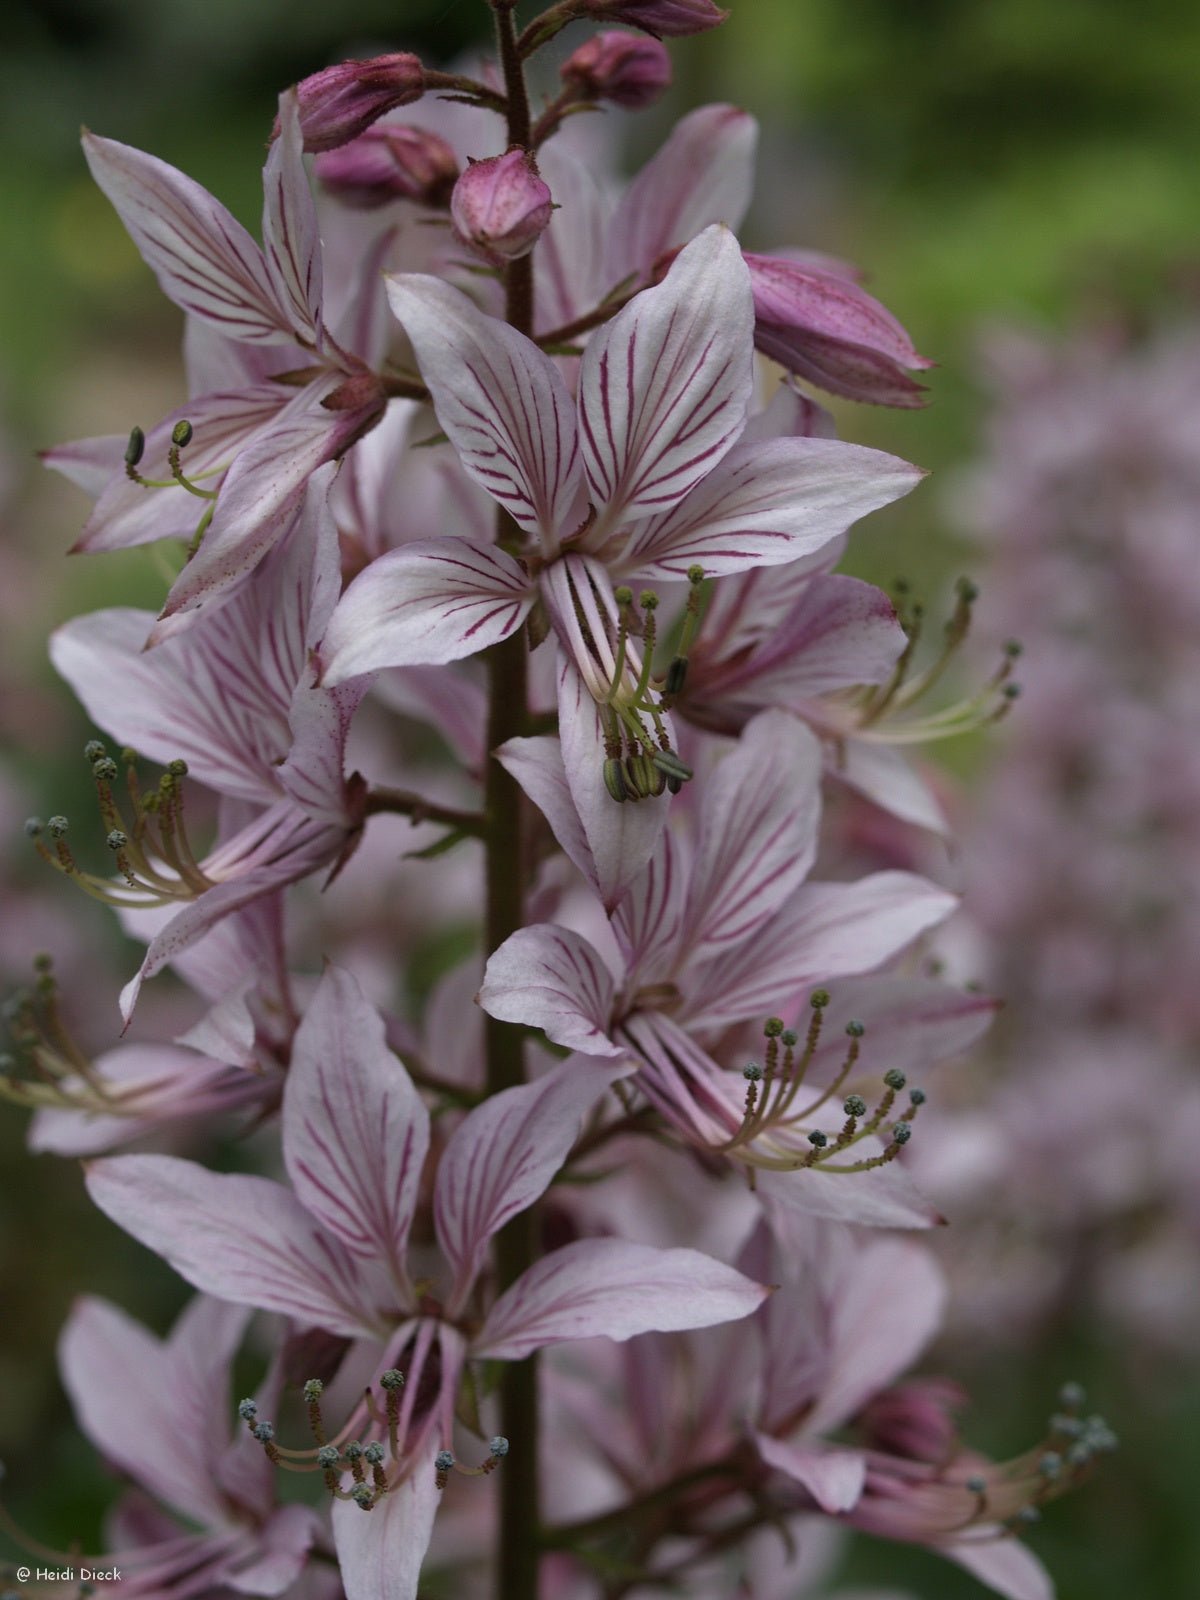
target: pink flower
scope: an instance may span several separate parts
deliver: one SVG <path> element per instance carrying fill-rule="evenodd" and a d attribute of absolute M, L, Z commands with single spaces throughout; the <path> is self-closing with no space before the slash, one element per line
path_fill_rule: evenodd
<path fill-rule="evenodd" d="M 331 150 L 356 138 L 383 114 L 420 98 L 424 91 L 424 75 L 420 60 L 410 53 L 392 53 L 367 59 L 340 62 L 300 81 L 295 90 L 304 149 L 310 152 Z M 278 117 L 271 138 L 279 137 L 280 121 Z"/>
<path fill-rule="evenodd" d="M 733 1269 L 691 1250 L 659 1250 L 614 1239 L 581 1239 L 538 1260 L 478 1317 L 474 1298 L 495 1232 L 541 1196 L 574 1144 L 581 1118 L 621 1073 L 608 1066 L 568 1061 L 537 1082 L 494 1096 L 464 1118 L 439 1156 L 431 1210 L 443 1265 L 434 1278 L 418 1283 L 409 1263 L 409 1244 L 429 1142 L 429 1117 L 403 1066 L 385 1046 L 382 1022 L 348 975 L 330 968 L 297 1034 L 283 1101 L 283 1152 L 291 1186 L 256 1177 L 214 1174 L 178 1158 L 140 1155 L 108 1158 L 88 1168 L 89 1193 L 102 1210 L 208 1294 L 288 1315 L 301 1324 L 374 1344 L 384 1369 L 403 1359 L 407 1380 L 381 1513 L 367 1517 L 346 1500 L 335 1506 L 335 1529 L 349 1600 L 397 1600 L 413 1595 L 435 1508 L 433 1453 L 449 1445 L 459 1378 L 467 1360 L 517 1360 L 548 1344 L 600 1335 L 621 1340 L 651 1329 L 696 1327 L 747 1316 L 768 1292 Z M 384 1549 L 406 1549 L 412 1570 L 385 1581 L 377 1566 Z M 361 1439 L 373 1439 L 377 1430 L 364 1412 Z"/>
<path fill-rule="evenodd" d="M 259 1595 L 291 1595 L 321 1530 L 317 1513 L 302 1505 L 278 1506 L 273 1471 L 259 1446 L 245 1436 L 230 1438 L 230 1366 L 245 1331 L 247 1311 L 199 1296 L 184 1311 L 167 1340 L 161 1342 L 107 1301 L 86 1297 L 76 1303 L 59 1344 L 60 1369 L 81 1427 L 104 1457 L 138 1486 L 116 1510 L 112 1551 L 123 1570 L 121 1588 L 130 1595 L 159 1600 L 219 1591 Z M 280 1371 L 274 1367 L 259 1392 L 259 1405 L 273 1406 L 280 1390 Z"/>
<path fill-rule="evenodd" d="M 451 220 L 458 237 L 494 266 L 529 254 L 549 222 L 552 212 L 551 190 L 539 176 L 531 154 L 515 148 L 500 156 L 470 162 L 455 184 L 450 203 Z"/>
<path fill-rule="evenodd" d="M 828 1091 L 807 1091 L 796 1101 L 803 1073 L 791 1083 L 792 1045 L 750 1103 L 746 1079 L 722 1069 L 704 1047 L 728 1030 L 775 1011 L 786 1019 L 800 1010 L 814 984 L 878 967 L 951 912 L 955 898 L 913 874 L 886 871 L 852 884 L 804 883 L 815 857 L 821 764 L 817 741 L 795 720 L 775 711 L 758 716 L 704 785 L 694 843 L 670 829 L 614 914 L 614 971 L 589 941 L 567 928 L 543 924 L 518 931 L 489 959 L 479 1003 L 493 1016 L 542 1028 L 554 1042 L 585 1054 L 637 1060 L 641 1093 L 691 1144 L 767 1170 L 759 1176 L 759 1191 L 791 1193 L 797 1206 L 879 1224 L 927 1225 L 937 1217 L 871 1135 L 893 1125 L 880 1115 L 868 1130 L 865 1104 L 854 1122 L 851 1161 L 867 1152 L 867 1167 L 854 1180 L 821 1174 L 810 1132 L 821 1117 L 841 1122 Z M 570 801 L 554 740 L 530 739 L 510 742 L 500 757 L 546 813 L 566 853 L 597 887 L 594 864 Z M 779 1019 L 773 1035 L 777 1052 L 784 1023 Z"/>

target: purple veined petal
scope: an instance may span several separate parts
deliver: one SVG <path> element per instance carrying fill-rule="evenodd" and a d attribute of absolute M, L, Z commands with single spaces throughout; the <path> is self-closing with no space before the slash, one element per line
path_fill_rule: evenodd
<path fill-rule="evenodd" d="M 721 761 L 705 788 L 701 806 L 699 837 L 689 885 L 681 954 L 687 966 L 689 988 L 705 991 L 705 970 L 742 951 L 800 887 L 815 858 L 820 812 L 821 751 L 815 736 L 785 712 L 763 712 L 748 725 L 733 752 Z"/>
<path fill-rule="evenodd" d="M 179 408 L 148 430 L 139 472 L 153 481 L 170 481 L 167 454 L 174 426 L 185 419 L 193 425 L 194 435 L 186 453 L 186 470 L 199 485 L 212 488 L 233 458 L 273 427 L 289 400 L 288 390 L 264 381 L 234 392 L 222 391 L 204 395 Z M 169 537 L 191 540 L 202 514 L 202 503 L 180 486 L 149 490 L 129 480 L 123 467 L 126 440 L 72 552 L 98 552 L 130 547 Z M 47 456 L 49 466 L 58 466 L 56 451 Z"/>
<path fill-rule="evenodd" d="M 541 534 L 550 544 L 573 528 L 581 481 L 574 407 L 566 384 L 550 358 L 516 330 L 480 311 L 464 294 L 437 279 L 417 274 L 388 279 L 389 302 L 412 344 L 439 421 L 469 476 L 482 485 L 526 532 Z"/>
<path fill-rule="evenodd" d="M 806 883 L 752 941 L 709 969 L 689 1008 L 689 1025 L 698 1029 L 716 1028 L 786 1010 L 817 982 L 870 971 L 891 959 L 923 933 L 946 919 L 958 905 L 958 898 L 924 878 L 904 872 L 886 870 L 851 883 Z"/>
<path fill-rule="evenodd" d="M 331 689 L 304 683 L 297 686 L 288 718 L 293 742 L 286 762 L 279 768 L 278 779 L 283 789 L 308 816 L 333 826 L 351 822 L 352 803 L 345 777 L 345 750 L 353 717 L 370 685 L 369 676 Z"/>
<path fill-rule="evenodd" d="M 339 857 L 347 841 L 347 827 L 333 827 L 307 815 L 289 799 L 266 810 L 200 864 L 203 871 L 219 880 L 155 931 L 137 975 L 121 991 L 120 1008 L 127 1024 L 132 1015 L 143 982 L 161 970 L 229 915 L 329 865 Z"/>
<path fill-rule="evenodd" d="M 761 442 L 770 439 L 800 437 L 818 437 L 832 440 L 838 438 L 836 421 L 825 408 L 786 378 L 778 386 L 767 405 L 750 417 L 741 437 L 741 443 Z"/>
<path fill-rule="evenodd" d="M 274 296 L 300 343 L 313 348 L 321 344 L 322 259 L 316 212 L 303 161 L 303 144 L 295 89 L 286 90 L 279 98 L 280 136 L 272 142 L 264 169 L 263 256 Z"/>
<path fill-rule="evenodd" d="M 584 937 L 567 928 L 541 925 L 516 931 L 489 957 L 479 998 L 480 1005 L 492 1017 L 542 1029 L 553 1042 L 588 1055 L 617 1058 L 627 1053 L 609 1039 L 610 1021 L 615 993 L 613 979 L 600 956 Z"/>
<path fill-rule="evenodd" d="M 544 815 L 563 851 L 591 886 L 600 894 L 596 865 L 568 781 L 559 739 L 552 734 L 510 740 L 495 752 L 496 757 Z"/>
<path fill-rule="evenodd" d="M 539 171 L 556 200 L 556 208 L 534 254 L 535 300 L 539 333 L 544 333 L 570 323 L 598 305 L 612 285 L 605 272 L 605 250 L 612 206 L 591 165 L 557 141 L 551 141 L 538 153 Z"/>
<path fill-rule="evenodd" d="M 376 697 L 390 708 L 424 723 L 439 733 L 461 764 L 474 774 L 482 772 L 486 756 L 486 690 L 480 677 L 467 668 L 447 672 L 440 667 L 414 666 L 383 673 L 373 684 Z"/>
<path fill-rule="evenodd" d="M 682 941 L 683 921 L 690 878 L 690 862 L 682 837 L 668 830 L 663 834 L 653 856 L 613 914 L 612 926 L 629 967 L 628 986 L 636 988 L 667 980 L 672 973 Z"/>
<path fill-rule="evenodd" d="M 434 1194 L 434 1220 L 439 1242 L 456 1275 L 447 1314 L 456 1315 L 484 1263 L 489 1242 L 498 1230 L 542 1195 L 569 1154 L 578 1134 L 581 1121 L 612 1083 L 630 1071 L 574 1058 L 553 1067 L 545 1078 L 500 1092 L 470 1112 L 452 1135 L 439 1162 Z"/>
<path fill-rule="evenodd" d="M 349 973 L 329 966 L 296 1034 L 282 1107 L 284 1161 L 297 1197 L 355 1256 L 386 1262 L 398 1287 L 407 1291 L 406 1246 L 429 1142 L 429 1116 L 403 1065 L 386 1046 L 383 1021 Z"/>
<path fill-rule="evenodd" d="M 560 661 L 558 699 L 560 744 L 566 780 L 593 865 L 589 881 L 609 912 L 613 911 L 631 883 L 648 862 L 667 822 L 667 796 L 617 804 L 608 793 L 603 780 L 604 737 L 597 705 L 572 662 Z"/>
<path fill-rule="evenodd" d="M 227 1368 L 249 1318 L 246 1309 L 208 1300 L 192 1301 L 167 1342 L 159 1341 L 140 1324 L 109 1302 L 88 1296 L 77 1300 L 60 1338 L 58 1352 L 61 1375 L 82 1430 L 107 1459 L 188 1518 L 221 1527 L 229 1514 L 213 1477 L 217 1459 L 229 1436 Z"/>
<path fill-rule="evenodd" d="M 738 656 L 770 639 L 803 597 L 808 586 L 817 575 L 826 575 L 842 558 L 848 541 L 843 537 L 806 558 L 800 558 L 782 568 L 751 569 L 715 583 L 700 638 L 693 650 L 693 667 L 710 658 L 717 662 Z"/>
<path fill-rule="evenodd" d="M 815 1218 L 876 1228 L 924 1229 L 945 1224 L 946 1218 L 929 1202 L 900 1163 L 895 1161 L 876 1168 L 852 1173 L 824 1172 L 818 1167 L 788 1171 L 759 1171 L 755 1190 L 773 1229 L 786 1249 L 790 1225 L 807 1228 Z M 872 1138 L 855 1147 L 856 1157 L 878 1156 L 884 1145 Z"/>
<path fill-rule="evenodd" d="M 222 1582 L 237 1593 L 258 1596 L 276 1596 L 296 1593 L 295 1587 L 308 1560 L 309 1551 L 322 1532 L 321 1522 L 316 1512 L 310 1507 L 292 1504 L 280 1508 L 271 1515 L 258 1531 L 255 1551 L 249 1558 L 233 1565 L 223 1576 Z"/>
<path fill-rule="evenodd" d="M 335 459 L 376 416 L 373 406 L 353 411 L 328 411 L 319 404 L 320 391 L 329 385 L 326 379 L 302 392 L 279 416 L 277 422 L 237 457 L 223 482 L 212 520 L 197 551 L 173 585 L 162 613 L 162 624 L 221 599 L 253 570 L 268 550 L 287 536 L 303 513 L 306 485 L 321 466 Z M 159 634 L 166 637 L 173 629 L 160 624 Z"/>
<path fill-rule="evenodd" d="M 813 1445 L 791 1444 L 756 1431 L 754 1438 L 758 1449 L 765 1462 L 793 1479 L 805 1488 L 823 1511 L 833 1515 L 851 1510 L 861 1497 L 866 1478 L 866 1462 L 863 1452 Z"/>
<path fill-rule="evenodd" d="M 243 342 L 293 343 L 295 334 L 278 301 L 259 247 L 222 204 L 198 184 L 164 162 L 131 147 L 86 132 L 82 143 L 93 177 L 115 207 L 139 251 L 154 272 L 165 294 L 185 311 L 202 318 L 227 335 Z"/>
<path fill-rule="evenodd" d="M 271 382 L 274 374 L 287 372 L 303 362 L 299 352 L 292 348 L 260 344 L 248 344 L 226 336 L 200 318 L 185 315 L 183 354 L 187 394 L 198 399 L 215 393 L 236 393 Z M 290 397 L 286 391 L 281 391 L 281 403 Z"/>
<path fill-rule="evenodd" d="M 724 227 L 710 227 L 681 251 L 662 283 L 639 294 L 589 341 L 582 361 L 579 390 L 580 433 L 585 470 L 601 512 L 596 535 L 613 530 L 623 519 L 667 512 L 718 464 L 744 428 L 752 389 L 752 308 L 748 276 L 734 236 Z"/>
<path fill-rule="evenodd" d="M 124 453 L 128 443 L 128 435 L 107 435 L 68 442 L 39 452 L 39 459 L 95 499 L 102 493 L 116 473 L 123 471 Z"/>
<path fill-rule="evenodd" d="M 893 1067 L 908 1074 L 923 1073 L 935 1065 L 962 1056 L 984 1035 L 994 1018 L 1000 1002 L 983 993 L 959 989 L 950 983 L 900 974 L 886 973 L 840 979 L 832 985 L 821 1039 L 809 1068 L 812 1082 L 824 1084 L 831 1080 L 845 1056 L 845 1025 L 854 1019 L 864 1023 L 871 1061 L 879 1061 L 881 1071 Z"/>
<path fill-rule="evenodd" d="M 989 1539 L 974 1537 L 968 1540 L 948 1540 L 930 1545 L 931 1549 L 962 1567 L 1004 1600 L 1055 1600 L 1054 1582 L 1038 1557 L 1004 1530 L 996 1526 L 994 1537 Z"/>
<path fill-rule="evenodd" d="M 885 683 L 907 640 L 888 595 L 873 585 L 841 574 L 818 574 L 806 585 L 800 599 L 771 638 L 739 669 L 735 665 L 723 679 L 722 692 L 751 697 L 761 703 L 792 707 L 813 697 L 856 685 Z"/>
<path fill-rule="evenodd" d="M 752 566 L 777 566 L 822 550 L 862 517 L 910 492 L 925 474 L 921 469 L 883 452 L 828 439 L 792 438 L 737 445 L 680 505 L 636 528 L 621 558 L 621 569 L 636 579 L 682 579 L 696 562 L 711 576 L 738 572 Z"/>
<path fill-rule="evenodd" d="M 936 794 L 903 752 L 892 746 L 848 737 L 840 758 L 831 769 L 833 775 L 883 809 L 903 821 L 943 836 L 950 833 L 948 820 Z"/>
<path fill-rule="evenodd" d="M 381 1334 L 379 1319 L 369 1305 L 353 1259 L 340 1243 L 322 1229 L 289 1190 L 267 1178 L 209 1172 L 195 1163 L 170 1156 L 126 1155 L 90 1163 L 86 1173 L 89 1196 L 106 1215 L 145 1246 L 159 1254 L 193 1286 L 223 1299 L 292 1317 L 302 1325 L 352 1337 Z"/>
<path fill-rule="evenodd" d="M 806 1435 L 815 1436 L 834 1431 L 856 1415 L 866 1402 L 914 1365 L 941 1328 L 948 1298 L 945 1275 L 929 1250 L 909 1239 L 872 1239 L 835 1294 L 828 1329 L 828 1360 L 821 1390 L 803 1424 Z M 863 1173 L 830 1177 L 853 1184 Z"/>
<path fill-rule="evenodd" d="M 751 200 L 758 123 L 745 112 L 731 105 L 715 104 L 696 110 L 679 121 L 670 137 L 628 187 L 611 221 L 608 267 L 610 287 L 633 274 L 642 279 L 664 253 L 686 242 L 717 221 L 736 231 Z"/>
<path fill-rule="evenodd" d="M 433 1461 L 434 1451 L 429 1450 L 426 1458 L 415 1462 L 409 1475 L 367 1514 L 351 1501 L 334 1500 L 333 1529 L 345 1600 L 416 1600 L 421 1567 L 428 1547 L 440 1498 Z"/>
<path fill-rule="evenodd" d="M 463 539 L 449 538 L 411 543 L 376 559 L 351 583 L 334 612 L 321 648 L 322 682 L 334 686 L 367 672 L 390 667 L 445 663 L 478 653 L 516 632 L 533 604 L 533 591 L 522 566 L 502 549 L 475 545 Z"/>
<path fill-rule="evenodd" d="M 602 1336 L 620 1341 L 648 1331 L 672 1331 L 709 1326 L 748 1317 L 771 1291 L 710 1257 L 690 1249 L 659 1249 L 611 1238 L 582 1240 L 562 1248 L 536 1262 L 496 1301 L 470 1350 L 473 1357 L 518 1360 L 547 1345 L 574 1339 Z"/>
<path fill-rule="evenodd" d="M 615 1037 L 628 1046 L 641 1065 L 636 1084 L 647 1100 L 693 1144 L 708 1149 L 722 1144 L 737 1132 L 743 1121 L 745 1090 L 743 1081 L 715 1063 L 705 1050 L 671 1018 L 660 1011 L 636 1011 L 622 1023 Z"/>

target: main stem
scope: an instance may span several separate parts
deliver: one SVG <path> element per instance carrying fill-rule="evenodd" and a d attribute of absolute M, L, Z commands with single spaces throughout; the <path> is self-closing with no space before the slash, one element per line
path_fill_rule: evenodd
<path fill-rule="evenodd" d="M 526 733 L 527 701 L 526 643 L 523 629 L 487 652 L 488 706 L 485 794 L 486 896 L 486 947 L 491 953 L 522 926 L 524 870 L 522 795 L 519 786 L 495 758 L 494 751 L 507 740 Z M 504 1365 L 499 1392 L 502 1433 L 511 1441 L 511 1451 L 497 1477 L 501 1498 L 494 1588 L 497 1600 L 537 1600 L 540 1535 L 537 1372 L 535 1358 Z M 494 0 L 498 48 L 505 81 L 508 145 L 529 147 L 531 122 L 528 95 L 516 42 L 513 0 Z M 524 1081 L 523 1038 L 517 1027 L 485 1017 L 486 1086 L 489 1097 Z M 533 1263 L 538 1253 L 536 1213 L 532 1208 L 514 1219 L 496 1238 L 495 1259 L 500 1289 L 507 1287 Z M 509 264 L 506 275 L 506 321 L 530 336 L 533 326 L 533 276 L 531 255 Z M 516 530 L 508 514 L 500 513 L 497 542 L 510 539 Z"/>

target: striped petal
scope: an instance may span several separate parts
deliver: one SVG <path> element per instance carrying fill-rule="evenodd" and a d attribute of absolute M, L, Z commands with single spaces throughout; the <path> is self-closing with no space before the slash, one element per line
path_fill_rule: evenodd
<path fill-rule="evenodd" d="M 669 830 L 664 833 L 649 864 L 633 883 L 613 915 L 612 926 L 629 967 L 628 986 L 635 989 L 669 979 L 682 941 L 690 871 L 682 837 Z"/>
<path fill-rule="evenodd" d="M 378 558 L 351 583 L 335 610 L 321 647 L 322 681 L 330 686 L 380 668 L 443 663 L 473 655 L 510 636 L 520 627 L 532 606 L 532 588 L 521 565 L 504 551 L 453 538 L 411 543 Z"/>
<path fill-rule="evenodd" d="M 752 308 L 748 276 L 733 234 L 723 227 L 709 228 L 680 253 L 662 284 L 642 292 L 589 342 L 581 366 L 579 402 L 584 463 L 595 501 L 602 506 L 597 532 L 610 531 L 624 518 L 645 517 L 670 510 L 721 461 L 744 427 L 752 389 Z"/>
<path fill-rule="evenodd" d="M 565 382 L 549 357 L 512 327 L 481 312 L 464 294 L 435 278 L 409 274 L 388 279 L 389 303 L 411 342 L 441 426 L 458 453 L 464 469 L 496 499 L 526 532 L 543 534 L 548 539 L 570 530 L 580 487 L 578 443 L 573 404 Z"/>
<path fill-rule="evenodd" d="M 278 299 L 259 246 L 225 208 L 201 186 L 159 159 L 120 143 L 85 133 L 82 144 L 93 176 L 116 209 L 138 249 L 155 274 L 164 292 L 182 309 L 206 321 L 231 338 L 244 342 L 293 343 L 295 336 L 291 321 Z"/>
<path fill-rule="evenodd" d="M 416 1600 L 422 1564 L 428 1547 L 441 1497 L 437 1487 L 432 1448 L 426 1459 L 413 1462 L 408 1476 L 366 1514 L 350 1500 L 334 1500 L 332 1522 L 338 1561 L 340 1586 L 344 1586 L 345 1600 Z"/>
<path fill-rule="evenodd" d="M 364 1308 L 364 1290 L 348 1253 L 314 1219 L 284 1186 L 259 1177 L 212 1173 L 193 1162 L 161 1155 L 131 1155 L 100 1160 L 87 1167 L 87 1185 L 91 1198 L 103 1212 L 145 1246 L 159 1254 L 193 1286 L 222 1299 L 293 1317 L 305 1327 L 320 1327 L 350 1337 L 379 1333 L 372 1311 Z"/>
<path fill-rule="evenodd" d="M 922 470 L 885 453 L 831 439 L 789 438 L 737 445 L 680 506 L 636 529 L 621 558 L 621 570 L 645 579 L 683 578 L 691 564 L 700 563 L 710 577 L 739 572 L 749 567 L 781 565 L 822 550 L 862 517 L 908 493 L 925 476 Z"/>
<path fill-rule="evenodd" d="M 689 241 L 715 221 L 737 231 L 752 196 L 757 124 L 748 114 L 733 105 L 715 104 L 696 110 L 678 122 L 672 135 L 627 188 L 610 225 L 609 279 L 612 286 L 632 275 L 644 278 L 663 254 Z"/>
<path fill-rule="evenodd" d="M 285 1164 L 297 1197 L 354 1255 L 387 1263 L 398 1286 L 408 1285 L 404 1258 L 429 1140 L 429 1117 L 403 1065 L 386 1046 L 383 1022 L 350 974 L 329 966 L 296 1034 L 283 1100 L 283 1141 Z"/>
<path fill-rule="evenodd" d="M 273 141 L 264 170 L 263 255 L 275 298 L 300 342 L 313 348 L 321 343 L 322 258 L 316 211 L 303 161 L 303 144 L 296 93 L 292 88 L 279 97 L 279 137 Z"/>
<path fill-rule="evenodd" d="M 625 1053 L 608 1038 L 614 995 L 613 980 L 599 955 L 584 938 L 570 929 L 545 924 L 516 931 L 489 959 L 478 1000 L 489 1016 L 542 1029 L 556 1043 L 588 1055 L 619 1056 Z"/>
<path fill-rule="evenodd" d="M 582 1240 L 549 1254 L 524 1273 L 493 1306 L 470 1352 L 480 1358 L 519 1360 L 545 1345 L 600 1335 L 620 1341 L 648 1331 L 673 1331 L 714 1325 L 750 1316 L 771 1291 L 694 1249 L 661 1249 L 607 1238 Z"/>
<path fill-rule="evenodd" d="M 449 1314 L 454 1315 L 485 1261 L 489 1242 L 498 1230 L 542 1195 L 575 1144 L 581 1120 L 614 1081 L 625 1074 L 619 1068 L 573 1059 L 555 1067 L 541 1080 L 500 1092 L 472 1111 L 453 1133 L 439 1161 L 434 1197 L 434 1219 L 439 1242 L 456 1275 Z"/>

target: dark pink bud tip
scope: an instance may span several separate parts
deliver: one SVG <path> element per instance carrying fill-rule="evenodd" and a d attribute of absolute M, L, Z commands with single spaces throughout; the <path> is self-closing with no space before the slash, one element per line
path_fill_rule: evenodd
<path fill-rule="evenodd" d="M 563 79 L 574 87 L 581 98 L 610 101 L 631 109 L 641 109 L 653 103 L 671 82 L 671 62 L 666 49 L 658 40 L 616 30 L 599 33 L 578 48 L 568 59 L 561 69 Z"/>
<path fill-rule="evenodd" d="M 602 20 L 619 21 L 644 30 L 656 36 L 683 36 L 708 30 L 725 21 L 728 13 L 709 0 L 587 0 L 582 14 Z"/>
<path fill-rule="evenodd" d="M 460 170 L 452 148 L 436 134 L 412 125 L 390 123 L 373 126 L 358 138 L 340 148 L 317 155 L 316 174 L 326 188 L 347 204 L 369 210 L 400 199 L 435 207 L 446 207 Z"/>
<path fill-rule="evenodd" d="M 524 150 L 514 149 L 501 156 L 471 163 L 455 185 L 450 204 L 452 221 L 459 237 L 480 252 L 493 266 L 527 255 L 551 219 L 552 205 L 550 190 L 537 173 L 533 160 Z"/>
<path fill-rule="evenodd" d="M 341 62 L 303 79 L 296 89 L 305 150 L 312 152 L 326 151 L 350 142 L 386 112 L 418 99 L 424 91 L 424 73 L 418 57 L 408 53 L 394 53 L 365 60 Z M 278 136 L 279 125 L 277 120 L 272 137 Z"/>

